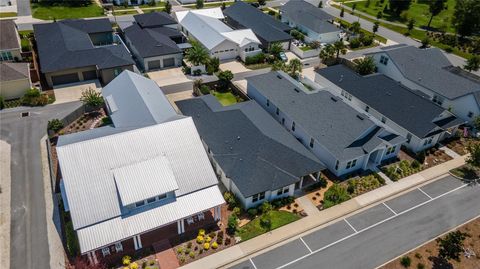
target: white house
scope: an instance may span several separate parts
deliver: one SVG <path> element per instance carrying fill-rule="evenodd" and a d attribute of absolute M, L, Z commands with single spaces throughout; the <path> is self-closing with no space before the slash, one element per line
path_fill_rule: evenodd
<path fill-rule="evenodd" d="M 58 137 L 57 150 L 60 170 L 62 177 L 60 185 L 65 210 L 70 213 L 74 229 L 77 235 L 81 254 L 86 256 L 91 263 L 97 263 L 102 257 L 131 255 L 137 250 L 148 247 L 157 242 L 188 231 L 193 231 L 208 224 L 214 224 L 221 219 L 221 206 L 225 203 L 217 184 L 217 180 L 191 117 L 178 116 L 165 98 L 156 99 L 150 88 L 152 81 L 139 75 L 126 71 L 111 82 L 130 80 L 132 82 L 114 86 L 106 97 L 114 126 L 108 126 Z M 138 102 L 145 99 L 145 94 L 156 107 Z M 126 106 L 124 101 L 129 99 L 137 106 Z M 145 125 L 143 118 L 153 118 L 150 125 Z M 131 118 L 138 119 L 138 126 L 130 122 Z M 167 105 L 169 108 L 155 108 Z M 157 86 L 158 94 L 163 95 Z"/>
<path fill-rule="evenodd" d="M 368 56 L 372 56 L 375 61 L 378 71 L 403 84 L 412 90 L 419 91 L 426 95 L 435 103 L 450 111 L 463 120 L 471 122 L 476 116 L 480 116 L 480 78 L 451 65 L 452 64 L 438 48 L 421 49 L 411 46 L 391 46 L 383 49 L 377 52 L 366 54 Z"/>
<path fill-rule="evenodd" d="M 410 151 L 417 152 L 432 147 L 437 143 L 455 134 L 459 125 L 465 122 L 457 117 L 452 113 L 382 74 L 375 74 L 363 77 L 359 75 L 344 65 L 337 65 L 317 70 L 315 81 L 333 94 L 342 99 L 348 104 L 367 115 L 373 121 L 380 126 L 394 131 L 407 139 L 404 144 Z"/>
<path fill-rule="evenodd" d="M 295 28 L 306 34 L 306 41 L 318 41 L 324 43 L 333 43 L 341 39 L 344 35 L 343 31 L 332 23 L 334 18 L 334 17 L 323 11 L 322 9 L 318 8 L 307 2 L 302 0 L 298 0 L 294 1 L 289 1 L 284 5 L 280 7 L 281 21 L 289 25 L 290 27 Z"/>
<path fill-rule="evenodd" d="M 248 56 L 253 56 L 261 52 L 261 43 L 251 29 L 246 29 L 234 30 L 221 21 L 225 18 L 220 8 L 207 9 L 180 11 L 175 13 L 176 18 L 180 25 L 181 30 L 190 38 L 196 40 L 206 48 L 212 57 L 216 57 L 222 60 L 233 59 L 239 56 L 243 61 Z"/>
<path fill-rule="evenodd" d="M 283 72 L 279 71 L 248 77 L 247 92 L 249 96 L 256 101 L 278 121 L 322 162 L 326 165 L 331 172 L 338 176 L 345 175 L 360 170 L 365 170 L 378 165 L 384 160 L 395 157 L 405 139 L 397 134 L 379 126 L 369 119 L 365 113 L 360 113 L 326 90 L 309 90 Z"/>
<path fill-rule="evenodd" d="M 324 165 L 253 100 L 226 107 L 222 106 L 214 96 L 208 95 L 198 98 L 175 102 L 183 114 L 192 117 L 218 176 L 223 185 L 234 194 L 241 202 L 244 208 L 254 207 L 264 202 L 288 196 L 293 196 L 294 191 L 318 180 L 321 170 L 325 169 Z"/>

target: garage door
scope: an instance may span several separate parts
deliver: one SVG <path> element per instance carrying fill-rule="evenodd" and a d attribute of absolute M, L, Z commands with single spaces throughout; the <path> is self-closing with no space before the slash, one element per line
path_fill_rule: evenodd
<path fill-rule="evenodd" d="M 78 74 L 76 73 L 73 73 L 69 74 L 55 76 L 52 76 L 52 81 L 53 85 L 57 85 L 71 83 L 78 82 L 79 80 Z"/>
<path fill-rule="evenodd" d="M 158 68 L 160 68 L 160 60 L 157 60 L 153 61 L 149 61 L 148 64 L 148 70 L 160 69 Z"/>
<path fill-rule="evenodd" d="M 175 65 L 175 59 L 173 58 L 165 58 L 167 59 L 163 59 L 163 63 L 164 67 L 171 67 Z"/>
<path fill-rule="evenodd" d="M 93 80 L 98 78 L 97 75 L 97 74 L 96 70 L 91 70 L 93 71 L 86 71 L 82 73 L 84 80 Z"/>

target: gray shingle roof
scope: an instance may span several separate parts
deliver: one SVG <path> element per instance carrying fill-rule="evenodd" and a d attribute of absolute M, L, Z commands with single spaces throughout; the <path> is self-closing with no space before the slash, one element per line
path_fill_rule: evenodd
<path fill-rule="evenodd" d="M 383 50 L 406 78 L 446 98 L 451 100 L 476 92 L 480 91 L 480 83 L 474 81 L 455 73 L 451 68 L 452 65 L 442 52 L 442 51 L 436 48 L 425 49 L 421 49 L 411 46 L 404 46 L 402 47 L 393 48 Z"/>
<path fill-rule="evenodd" d="M 294 121 L 297 127 L 300 126 L 320 144 L 339 160 L 350 160 L 366 153 L 372 145 L 371 141 L 378 146 L 385 141 L 377 136 L 372 136 L 369 140 L 361 139 L 364 135 L 370 132 L 375 131 L 376 125 L 364 115 L 360 114 L 355 110 L 341 100 L 337 98 L 327 91 L 310 92 L 304 86 L 290 78 L 289 76 L 282 72 L 271 72 L 265 74 L 249 77 L 248 76 L 247 81 L 273 104 Z"/>
<path fill-rule="evenodd" d="M 1 35 L 0 42 L 0 50 L 16 49 L 20 48 L 20 44 L 15 23 L 13 20 L 0 20 L 0 31 Z"/>
<path fill-rule="evenodd" d="M 242 194 L 246 197 L 268 190 L 274 190 L 298 182 L 300 177 L 323 170 L 325 166 L 310 152 L 283 128 L 254 101 L 249 101 L 227 107 L 223 107 L 214 96 L 208 95 L 197 98 L 175 102 L 182 113 L 192 117 L 200 135 L 212 152 L 214 157 L 228 177 L 232 179 Z"/>
<path fill-rule="evenodd" d="M 422 138 L 436 129 L 440 128 L 443 124 L 438 124 L 434 121 L 443 113 L 448 113 L 455 119 L 454 115 L 427 99 L 420 96 L 397 82 L 382 74 L 376 74 L 364 77 L 357 74 L 352 70 L 343 65 L 337 65 L 326 68 L 317 70 L 317 73 L 351 94 L 386 117 L 416 136 Z"/>
<path fill-rule="evenodd" d="M 249 4 L 239 1 L 238 1 L 224 10 L 224 13 L 227 17 L 232 19 L 246 28 L 250 28 L 258 37 L 268 42 L 273 42 L 289 40 L 293 38 L 285 31 L 290 31 L 291 27 L 275 19 Z"/>
<path fill-rule="evenodd" d="M 33 25 L 39 54 L 41 71 L 45 73 L 59 71 L 67 69 L 91 66 L 96 66 L 100 69 L 103 69 L 135 64 L 126 48 L 121 45 L 115 45 L 99 47 L 95 47 L 90 40 L 89 34 L 107 32 L 112 32 L 111 24 L 108 19 L 96 19 L 94 20 L 68 20 L 44 24 L 37 24 Z"/>
<path fill-rule="evenodd" d="M 27 63 L 16 63 L 4 62 L 0 62 L 0 81 L 9 81 L 18 80 L 22 79 L 29 78 L 29 64 Z"/>
<path fill-rule="evenodd" d="M 340 31 L 338 28 L 328 21 L 332 21 L 334 17 L 323 11 L 322 9 L 318 8 L 307 2 L 302 0 L 292 0 L 294 1 L 289 1 L 284 5 L 280 7 L 282 14 L 285 14 L 289 19 L 293 21 L 298 25 L 302 25 L 308 28 L 317 33 L 326 33 Z"/>
<path fill-rule="evenodd" d="M 170 15 L 165 12 L 150 12 L 152 13 L 139 14 L 134 16 L 135 21 L 143 28 L 156 27 L 167 25 L 177 24 L 177 23 Z"/>
<path fill-rule="evenodd" d="M 171 35 L 176 34 L 173 32 L 179 32 L 172 29 L 170 30 L 157 30 L 157 28 L 142 28 L 137 24 L 133 24 L 133 25 L 125 29 L 124 30 L 125 35 L 131 42 L 140 55 L 140 56 L 144 58 L 157 56 L 180 53 L 181 50 L 174 41 L 173 41 L 166 35 L 162 33 L 162 31 Z"/>

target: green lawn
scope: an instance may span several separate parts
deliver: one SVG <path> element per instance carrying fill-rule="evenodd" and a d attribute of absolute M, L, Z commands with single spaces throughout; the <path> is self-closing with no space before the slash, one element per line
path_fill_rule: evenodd
<path fill-rule="evenodd" d="M 165 8 L 163 7 L 159 7 L 161 8 L 149 9 L 143 9 L 141 10 L 145 13 L 160 12 L 164 11 Z"/>
<path fill-rule="evenodd" d="M 0 18 L 12 17 L 16 17 L 17 15 L 17 13 L 15 12 L 0 12 Z"/>
<path fill-rule="evenodd" d="M 143 8 L 158 7 L 163 7 L 165 6 L 165 2 L 155 2 L 155 5 L 153 6 L 149 4 L 143 4 L 139 6 L 139 7 L 143 9 Z"/>
<path fill-rule="evenodd" d="M 380 11 L 384 13 L 383 19 L 393 22 L 402 23 L 407 23 L 403 21 L 398 17 L 392 14 L 383 12 L 384 8 L 388 3 L 388 1 L 384 1 L 383 5 L 379 0 L 370 0 L 370 5 L 366 6 L 367 1 L 356 2 L 356 10 L 364 12 L 368 14 L 376 17 L 378 12 Z M 427 26 L 431 15 L 429 11 L 429 7 L 426 1 L 412 1 L 412 2 L 408 11 L 408 18 L 412 18 L 416 20 L 416 27 Z M 446 7 L 448 8 L 444 10 L 441 13 L 434 17 L 430 26 L 439 29 L 444 29 L 449 32 L 455 32 L 450 22 L 452 15 L 454 11 L 456 0 L 447 0 Z M 354 2 L 344 4 L 350 8 L 353 6 Z"/>
<path fill-rule="evenodd" d="M 374 39 L 382 43 L 386 44 L 387 40 L 387 39 L 377 34 L 376 33 Z M 337 18 L 336 21 L 337 21 L 348 28 L 351 24 L 348 22 L 344 20 Z M 366 35 L 373 35 L 373 33 L 369 31 L 362 28 L 361 29 L 361 33 L 365 34 Z"/>
<path fill-rule="evenodd" d="M 65 19 L 83 18 L 92 17 L 97 17 L 104 16 L 103 9 L 99 6 L 97 4 L 93 3 L 87 6 L 77 7 L 73 6 L 59 5 L 52 5 L 33 3 L 31 5 L 32 12 L 32 16 L 38 19 L 49 20 L 58 19 L 56 20 Z"/>
<path fill-rule="evenodd" d="M 221 93 L 216 91 L 212 91 L 212 95 L 214 95 L 219 101 L 223 106 L 228 106 L 237 103 L 237 100 L 235 96 L 230 92 Z"/>
<path fill-rule="evenodd" d="M 255 237 L 264 233 L 268 232 L 268 230 L 261 226 L 260 217 L 258 217 L 253 220 L 242 227 L 238 230 L 236 235 L 240 237 L 244 241 Z M 288 212 L 284 211 L 270 211 L 271 225 L 272 230 L 282 226 L 300 219 L 298 215 Z"/>
<path fill-rule="evenodd" d="M 31 30 L 26 30 L 22 31 L 19 31 L 19 33 L 21 40 L 21 45 L 22 51 L 26 52 L 31 50 L 31 46 L 27 36 L 34 32 Z"/>

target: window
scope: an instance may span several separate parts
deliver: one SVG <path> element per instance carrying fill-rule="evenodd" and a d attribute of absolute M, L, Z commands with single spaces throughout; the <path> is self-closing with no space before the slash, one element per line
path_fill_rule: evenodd
<path fill-rule="evenodd" d="M 423 145 L 426 146 L 426 145 L 430 145 L 432 143 L 433 139 L 434 138 L 429 137 L 431 138 L 429 138 L 425 140 Z"/>
<path fill-rule="evenodd" d="M 336 161 L 335 170 L 338 170 L 339 165 L 339 161 L 338 160 Z"/>
<path fill-rule="evenodd" d="M 145 205 L 145 201 L 143 199 L 142 201 L 136 202 L 135 205 L 136 207 L 140 207 Z"/>
<path fill-rule="evenodd" d="M 277 196 L 279 196 L 283 194 L 285 194 L 289 192 L 289 187 L 283 187 L 285 188 L 281 188 L 277 190 Z"/>
<path fill-rule="evenodd" d="M 258 201 L 260 201 L 264 199 L 265 199 L 265 192 L 261 192 L 261 193 L 256 194 L 252 196 L 252 202 L 254 202 L 254 203 Z"/>
<path fill-rule="evenodd" d="M 270 105 L 269 100 L 268 98 L 266 102 L 267 107 Z"/>
<path fill-rule="evenodd" d="M 407 139 L 407 143 L 410 143 L 411 142 L 412 134 L 408 133 L 406 137 Z"/>
<path fill-rule="evenodd" d="M 279 108 L 276 108 L 276 115 L 279 115 Z"/>
<path fill-rule="evenodd" d="M 147 204 L 148 204 L 152 203 L 156 201 L 156 197 L 152 197 L 152 198 L 147 199 Z"/>
<path fill-rule="evenodd" d="M 385 64 L 383 65 L 387 65 L 389 59 L 385 56 L 382 55 L 380 59 L 380 63 Z"/>
<path fill-rule="evenodd" d="M 245 52 L 248 52 L 248 48 L 245 48 Z"/>
<path fill-rule="evenodd" d="M 13 57 L 10 51 L 3 51 L 2 53 L 1 51 L 0 57 L 0 61 L 9 61 L 13 60 Z"/>
<path fill-rule="evenodd" d="M 355 160 L 347 162 L 347 164 L 346 168 L 349 169 L 355 167 L 356 165 L 357 160 L 355 158 Z"/>
<path fill-rule="evenodd" d="M 393 154 L 391 153 L 395 152 L 396 148 L 396 146 L 392 146 L 394 147 L 389 147 L 386 152 L 386 155 Z"/>
<path fill-rule="evenodd" d="M 295 131 L 295 122 L 292 122 L 292 131 Z"/>
<path fill-rule="evenodd" d="M 110 251 L 109 247 L 104 247 L 106 248 L 102 248 L 102 253 L 104 257 L 108 255 L 110 255 Z"/>
<path fill-rule="evenodd" d="M 314 140 L 315 139 L 311 138 L 310 143 L 310 147 L 313 148 L 314 146 Z"/>
<path fill-rule="evenodd" d="M 277 196 L 282 195 L 283 194 L 283 190 L 281 189 L 280 188 L 277 192 Z"/>
<path fill-rule="evenodd" d="M 382 123 L 386 123 L 386 118 L 384 117 L 382 117 L 381 121 Z"/>
<path fill-rule="evenodd" d="M 162 194 L 158 196 L 158 200 L 162 200 L 167 198 L 167 194 Z"/>
<path fill-rule="evenodd" d="M 114 71 L 114 76 L 117 76 L 121 73 L 122 69 L 120 68 L 115 68 Z"/>
<path fill-rule="evenodd" d="M 469 111 L 467 116 L 470 118 L 474 117 L 473 116 L 473 112 Z"/>
<path fill-rule="evenodd" d="M 365 109 L 366 112 L 369 112 L 370 107 L 368 106 L 366 106 Z"/>

